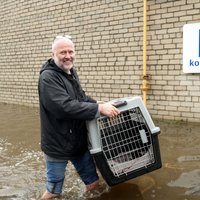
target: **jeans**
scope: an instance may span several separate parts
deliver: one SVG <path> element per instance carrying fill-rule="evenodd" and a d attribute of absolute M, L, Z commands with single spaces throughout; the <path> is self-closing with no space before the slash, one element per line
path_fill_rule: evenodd
<path fill-rule="evenodd" d="M 69 160 L 59 160 L 46 156 L 46 172 L 47 180 L 46 187 L 48 192 L 55 194 L 61 194 L 62 192 L 62 187 L 64 182 L 65 174 L 65 170 L 67 166 L 67 164 Z M 99 179 L 93 159 L 89 151 L 85 151 L 87 152 L 82 156 L 77 159 L 74 159 L 70 160 L 74 166 L 78 173 L 81 179 L 84 183 L 86 185 L 90 184 L 98 180 Z"/>

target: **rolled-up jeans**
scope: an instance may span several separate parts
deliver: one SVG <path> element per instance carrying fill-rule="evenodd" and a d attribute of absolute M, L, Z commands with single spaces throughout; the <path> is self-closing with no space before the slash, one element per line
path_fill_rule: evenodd
<path fill-rule="evenodd" d="M 60 194 L 62 193 L 62 189 L 65 177 L 65 171 L 69 160 L 61 160 L 50 157 L 46 155 L 45 157 L 46 161 L 46 174 L 47 178 L 46 187 L 47 191 L 54 194 Z M 74 166 L 78 173 L 81 179 L 84 183 L 86 185 L 88 185 L 98 180 L 99 179 L 93 159 L 89 151 L 85 151 L 87 152 L 80 157 L 76 159 L 72 159 L 70 160 Z"/>

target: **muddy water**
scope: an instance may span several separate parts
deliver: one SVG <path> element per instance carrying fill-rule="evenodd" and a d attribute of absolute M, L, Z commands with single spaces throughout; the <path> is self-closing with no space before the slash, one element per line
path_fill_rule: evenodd
<path fill-rule="evenodd" d="M 159 137 L 163 167 L 158 170 L 139 177 L 110 188 L 106 186 L 106 192 L 100 196 L 92 199 L 103 200 L 192 200 L 200 200 L 200 125 L 189 123 L 165 121 L 154 120 L 155 124 L 161 128 L 161 133 Z M 43 156 L 40 150 L 39 117 L 37 108 L 30 108 L 13 105 L 0 104 L 0 200 L 33 200 L 40 199 L 41 194 L 45 189 L 45 166 Z M 69 165 L 66 174 L 66 179 L 63 192 L 63 199 L 73 200 L 86 199 L 83 194 L 84 186 L 76 174 L 72 165 Z M 105 182 L 101 180 L 103 184 Z"/>

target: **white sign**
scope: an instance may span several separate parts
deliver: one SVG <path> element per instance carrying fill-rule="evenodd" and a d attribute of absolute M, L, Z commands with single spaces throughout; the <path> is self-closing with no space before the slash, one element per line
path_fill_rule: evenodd
<path fill-rule="evenodd" d="M 183 72 L 186 73 L 200 73 L 200 23 L 195 23 L 193 24 L 185 24 L 183 27 Z"/>

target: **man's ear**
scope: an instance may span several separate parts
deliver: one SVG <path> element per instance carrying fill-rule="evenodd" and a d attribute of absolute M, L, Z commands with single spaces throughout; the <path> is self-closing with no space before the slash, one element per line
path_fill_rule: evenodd
<path fill-rule="evenodd" d="M 54 57 L 54 53 L 52 51 L 51 55 L 52 59 Z"/>

